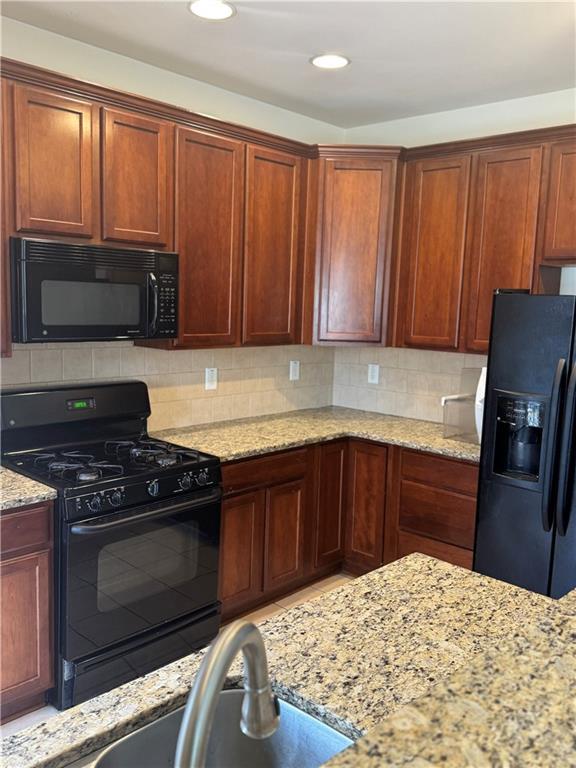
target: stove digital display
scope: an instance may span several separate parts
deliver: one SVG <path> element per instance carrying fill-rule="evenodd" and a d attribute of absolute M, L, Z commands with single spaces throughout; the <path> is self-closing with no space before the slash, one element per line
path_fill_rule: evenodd
<path fill-rule="evenodd" d="M 90 409 L 94 409 L 96 407 L 95 398 L 90 398 L 86 399 L 67 400 L 66 403 L 67 409 L 70 411 L 81 411 Z"/>

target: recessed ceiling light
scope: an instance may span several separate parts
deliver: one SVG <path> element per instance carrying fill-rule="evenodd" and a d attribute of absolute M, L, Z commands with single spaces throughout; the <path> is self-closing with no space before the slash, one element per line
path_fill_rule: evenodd
<path fill-rule="evenodd" d="M 194 0 L 189 7 L 190 11 L 197 16 L 207 20 L 220 21 L 225 20 L 233 16 L 236 12 L 235 8 L 231 5 L 223 0 Z"/>
<path fill-rule="evenodd" d="M 311 59 L 311 63 L 318 68 L 327 69 L 338 69 L 346 67 L 350 64 L 350 60 L 342 55 L 336 54 L 322 54 Z"/>

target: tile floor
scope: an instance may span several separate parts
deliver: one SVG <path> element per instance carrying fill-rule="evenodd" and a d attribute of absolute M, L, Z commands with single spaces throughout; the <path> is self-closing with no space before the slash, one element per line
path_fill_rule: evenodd
<path fill-rule="evenodd" d="M 354 578 L 348 574 L 340 573 L 328 577 L 296 592 L 260 608 L 242 617 L 255 623 L 261 622 L 309 600 L 317 598 L 328 592 L 349 582 Z M 57 710 L 49 705 L 7 723 L 0 727 L 1 738 L 6 738 L 26 728 L 31 727 L 45 721 L 56 714 Z"/>

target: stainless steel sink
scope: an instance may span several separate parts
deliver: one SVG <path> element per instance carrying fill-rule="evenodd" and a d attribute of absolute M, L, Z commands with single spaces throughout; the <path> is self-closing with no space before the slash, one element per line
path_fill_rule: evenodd
<path fill-rule="evenodd" d="M 316 768 L 353 743 L 350 739 L 286 702 L 280 700 L 280 725 L 277 731 L 268 739 L 256 740 L 245 736 L 240 729 L 241 709 L 244 693 L 240 690 L 220 692 L 214 721 L 209 742 L 206 764 L 207 768 Z M 178 735 L 183 713 L 183 708 L 160 719 L 125 737 L 108 748 L 97 761 L 94 768 L 173 768 Z"/>

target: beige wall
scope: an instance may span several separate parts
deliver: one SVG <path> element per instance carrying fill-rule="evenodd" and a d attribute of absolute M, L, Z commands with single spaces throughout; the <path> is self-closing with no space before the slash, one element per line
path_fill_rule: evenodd
<path fill-rule="evenodd" d="M 344 129 L 247 97 L 93 46 L 7 18 L 1 18 L 1 49 L 4 56 L 112 88 L 162 101 L 227 121 L 233 122 L 309 143 L 344 142 Z"/>
<path fill-rule="evenodd" d="M 566 89 L 527 97 L 413 117 L 352 128 L 346 131 L 346 142 L 364 144 L 387 144 L 411 147 L 433 143 L 473 138 L 518 131 L 568 124 L 576 122 L 576 89 Z"/>
<path fill-rule="evenodd" d="M 432 421 L 442 421 L 443 416 L 440 401 L 442 395 L 456 394 L 460 392 L 460 371 L 467 366 L 477 368 L 487 364 L 483 355 L 469 355 L 405 349 L 364 347 L 360 348 L 339 348 L 335 349 L 333 404 L 343 406 Z M 380 365 L 380 380 L 378 385 L 367 384 L 368 367 L 370 363 Z"/>
<path fill-rule="evenodd" d="M 329 405 L 332 401 L 333 349 L 295 346 L 195 351 L 167 351 L 135 347 L 129 342 L 93 344 L 62 344 L 14 345 L 13 358 L 3 359 L 1 367 L 2 385 L 135 378 L 148 382 L 152 408 L 149 429 L 161 429 Z M 218 390 L 209 392 L 204 389 L 204 367 L 217 367 L 219 375 Z M 290 382 L 288 376 L 290 359 L 298 359 L 301 363 L 301 379 L 297 382 Z"/>

